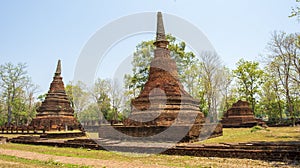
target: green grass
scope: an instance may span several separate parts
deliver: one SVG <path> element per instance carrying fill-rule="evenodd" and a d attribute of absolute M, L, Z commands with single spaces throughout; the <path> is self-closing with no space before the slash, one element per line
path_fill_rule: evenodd
<path fill-rule="evenodd" d="M 21 136 L 40 136 L 37 134 L 1 134 L 0 132 L 0 136 L 6 137 L 10 139 L 13 138 Z"/>
<path fill-rule="evenodd" d="M 234 159 L 224 158 L 212 158 L 214 159 L 202 157 L 182 156 L 156 155 L 141 154 L 125 153 L 127 154 L 121 153 L 111 152 L 105 151 L 93 150 L 70 148 L 62 148 L 43 146 L 39 146 L 19 144 L 11 144 L 9 143 L 7 144 L 0 145 L 0 151 L 1 148 L 6 149 L 12 149 L 22 151 L 28 151 L 58 156 L 67 156 L 77 158 L 89 158 L 105 160 L 109 160 L 117 162 L 125 162 L 125 164 L 131 165 L 132 163 L 140 165 L 148 164 L 149 165 L 158 165 L 176 167 L 200 168 L 203 167 L 220 167 L 223 163 L 228 165 L 245 164 L 245 165 L 249 164 L 259 166 L 259 165 L 270 166 L 271 164 L 263 161 L 249 160 Z M 41 164 L 46 164 L 45 162 Z"/>
<path fill-rule="evenodd" d="M 260 127 L 246 128 L 224 128 L 223 131 L 223 136 L 206 140 L 201 142 L 196 142 L 199 143 L 209 144 L 220 143 L 235 143 L 244 142 L 263 141 L 267 142 L 282 141 L 300 141 L 300 128 L 299 126 L 297 127 L 270 127 L 265 129 Z"/>
<path fill-rule="evenodd" d="M 46 133 L 56 134 L 67 133 L 80 133 L 81 131 L 80 130 L 76 130 L 70 131 L 71 130 L 65 131 L 66 130 L 62 130 L 60 131 L 47 131 Z"/>
<path fill-rule="evenodd" d="M 28 151 L 45 154 L 59 156 L 64 156 L 78 158 L 86 158 L 117 161 L 115 162 L 135 163 L 143 165 L 144 164 L 152 164 L 169 166 L 180 167 L 216 167 L 223 166 L 223 164 L 231 166 L 232 165 L 240 164 L 256 166 L 265 166 L 272 167 L 272 164 L 262 161 L 249 160 L 245 160 L 222 158 L 217 158 L 211 159 L 202 157 L 180 156 L 154 155 L 145 154 L 121 153 L 97 150 L 91 150 L 80 148 L 63 148 L 44 146 L 39 146 L 7 143 L 0 145 L 0 149 L 10 149 L 22 151 Z M 232 129 L 224 128 L 224 136 L 206 140 L 202 142 L 196 142 L 199 143 L 236 143 L 240 142 L 261 141 L 300 141 L 300 127 L 291 127 L 273 128 L 271 127 L 266 129 L 256 128 L 240 128 Z M 40 164 L 46 164 L 45 162 Z"/>
<path fill-rule="evenodd" d="M 1 168 L 8 167 L 6 168 L 24 167 L 32 167 L 51 168 L 58 168 L 56 167 L 63 168 L 89 168 L 86 166 L 77 165 L 71 164 L 65 164 L 52 160 L 42 161 L 33 159 L 35 160 L 33 160 L 22 158 L 17 157 L 13 156 L 4 155 L 0 155 L 0 166 Z"/>

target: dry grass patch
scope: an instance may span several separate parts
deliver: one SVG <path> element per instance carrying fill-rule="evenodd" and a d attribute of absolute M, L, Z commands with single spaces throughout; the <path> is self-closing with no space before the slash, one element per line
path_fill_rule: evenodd
<path fill-rule="evenodd" d="M 265 129 L 247 128 L 224 128 L 223 131 L 223 136 L 215 138 L 204 140 L 206 141 L 196 142 L 199 143 L 209 144 L 224 143 L 239 143 L 244 142 L 263 141 L 267 142 L 286 141 L 300 141 L 300 128 L 299 126 L 297 127 L 270 127 Z"/>
<path fill-rule="evenodd" d="M 134 165 L 140 167 L 154 165 L 150 167 L 185 167 L 189 168 L 208 167 L 226 167 L 230 168 L 241 167 L 273 167 L 278 165 L 282 165 L 286 167 L 291 167 L 282 162 L 270 162 L 257 160 L 245 159 L 225 158 L 203 157 L 182 156 L 156 155 L 142 154 L 124 153 L 120 153 L 104 151 L 82 149 L 70 148 L 61 148 L 44 146 L 40 146 L 17 144 L 9 144 L 0 145 L 0 149 L 12 149 L 20 151 L 27 151 L 57 156 L 66 156 L 71 157 L 75 160 L 81 158 L 86 158 L 97 159 L 100 163 L 102 159 L 124 164 L 122 165 Z M 107 167 L 111 167 L 109 164 Z"/>

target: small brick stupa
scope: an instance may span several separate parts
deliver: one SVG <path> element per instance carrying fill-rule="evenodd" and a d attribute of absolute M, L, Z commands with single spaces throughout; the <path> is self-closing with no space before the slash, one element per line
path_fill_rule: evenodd
<path fill-rule="evenodd" d="M 154 51 L 154 57 L 151 62 L 148 80 L 145 84 L 143 89 L 138 97 L 131 101 L 132 110 L 130 116 L 124 120 L 122 126 L 115 126 L 111 127 L 101 126 L 99 130 L 99 137 L 104 138 L 124 140 L 144 141 L 167 142 L 190 141 L 198 140 L 199 136 L 202 138 L 214 137 L 222 135 L 222 125 L 217 123 L 205 123 L 205 119 L 203 114 L 199 109 L 199 102 L 188 94 L 184 89 L 179 80 L 176 62 L 171 59 L 170 52 L 168 48 L 169 43 L 166 39 L 161 11 L 157 13 L 157 27 L 156 40 L 153 44 L 157 47 Z"/>
<path fill-rule="evenodd" d="M 50 86 L 50 88 L 47 94 L 45 99 L 37 110 L 37 113 L 36 118 L 33 119 L 30 125 L 35 127 L 38 128 L 44 128 L 47 130 L 55 130 L 66 129 L 66 128 L 70 130 L 79 128 L 79 123 L 75 117 L 74 116 L 74 111 L 71 106 L 68 98 L 65 91 L 64 84 L 62 80 L 61 73 L 61 62 L 59 59 L 57 66 L 56 71 L 54 75 L 53 80 Z"/>
<path fill-rule="evenodd" d="M 229 109 L 227 111 L 224 115 L 221 121 L 221 123 L 224 125 L 222 126 L 228 128 L 232 127 L 234 128 L 243 127 L 252 127 L 258 125 L 262 126 L 266 126 L 266 125 L 262 120 L 254 118 L 254 114 L 252 110 L 249 106 L 249 103 L 246 101 L 239 100 L 238 102 L 234 103 L 232 107 Z"/>

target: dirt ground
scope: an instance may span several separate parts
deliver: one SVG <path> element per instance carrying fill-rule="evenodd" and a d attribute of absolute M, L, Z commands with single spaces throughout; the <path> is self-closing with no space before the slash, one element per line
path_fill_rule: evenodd
<path fill-rule="evenodd" d="M 122 167 L 126 168 L 130 167 L 139 168 L 159 168 L 170 167 L 168 166 L 158 165 L 154 163 L 146 164 L 138 160 L 133 162 L 124 161 L 104 160 L 100 159 L 80 158 L 62 156 L 58 156 L 38 153 L 34 152 L 24 151 L 5 149 L 1 149 L 0 154 L 14 156 L 27 159 L 34 159 L 43 161 L 47 161 L 51 160 L 62 163 L 69 164 L 83 165 L 95 167 L 117 168 Z M 235 159 L 213 158 L 202 158 L 200 163 L 199 161 L 199 166 L 210 167 L 236 168 L 245 167 L 295 167 L 297 166 L 287 165 L 283 163 L 268 162 L 246 159 Z M 16 164 L 17 167 L 17 163 L 7 162 L 7 164 Z"/>
<path fill-rule="evenodd" d="M 23 151 L 4 149 L 0 149 L 0 154 L 14 156 L 22 158 L 30 159 L 34 159 L 43 161 L 47 161 L 51 160 L 56 161 L 62 163 L 67 163 L 80 165 L 84 165 L 96 167 L 109 167 L 113 168 L 128 167 L 128 162 L 118 162 L 110 160 L 93 159 L 85 158 L 76 158 L 72 157 L 58 156 L 43 154 L 33 152 Z M 155 168 L 163 167 L 165 166 L 147 165 L 146 165 L 142 163 L 130 163 L 130 167 L 136 167 Z"/>

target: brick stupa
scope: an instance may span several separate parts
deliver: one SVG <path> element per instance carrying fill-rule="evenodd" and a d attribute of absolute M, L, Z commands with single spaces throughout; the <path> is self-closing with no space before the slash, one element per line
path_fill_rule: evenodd
<path fill-rule="evenodd" d="M 204 124 L 204 115 L 199 109 L 199 102 L 188 94 L 179 80 L 176 62 L 170 57 L 170 51 L 167 47 L 169 43 L 166 39 L 162 16 L 160 12 L 157 15 L 157 27 L 156 40 L 153 44 L 157 47 L 154 51 L 154 57 L 151 62 L 148 80 L 145 84 L 143 89 L 138 97 L 132 100 L 132 112 L 130 118 L 132 118 L 125 123 L 128 126 L 171 126 L 176 119 L 177 124 L 181 123 L 184 124 L 188 123 L 193 124 Z M 178 113 L 181 112 L 185 115 L 178 120 Z"/>
<path fill-rule="evenodd" d="M 132 109 L 130 116 L 123 122 L 124 126 L 112 126 L 115 130 L 105 127 L 99 128 L 99 136 L 104 138 L 132 140 L 157 141 L 155 142 L 166 141 L 170 141 L 174 142 L 183 141 L 198 140 L 201 132 L 202 138 L 214 137 L 222 135 L 222 125 L 217 123 L 212 123 L 206 124 L 203 113 L 199 109 L 199 102 L 188 94 L 179 80 L 176 62 L 171 58 L 168 46 L 169 43 L 166 39 L 162 16 L 161 12 L 158 12 L 157 17 L 157 25 L 156 40 L 153 44 L 157 47 L 154 51 L 154 57 L 150 65 L 149 77 L 143 89 L 138 97 L 132 100 L 131 105 Z M 116 130 L 124 134 L 117 133 Z"/>
<path fill-rule="evenodd" d="M 221 121 L 221 123 L 224 125 L 222 126 L 228 128 L 233 127 L 237 128 L 240 127 L 252 127 L 256 125 L 265 126 L 267 125 L 261 120 L 254 117 L 254 114 L 252 110 L 249 106 L 249 103 L 246 101 L 239 100 L 238 102 L 234 103 L 232 107 L 229 109 L 227 111 L 224 115 Z"/>
<path fill-rule="evenodd" d="M 79 123 L 75 117 L 74 116 L 74 111 L 70 104 L 70 102 L 65 91 L 64 84 L 62 80 L 61 73 L 61 62 L 59 59 L 57 66 L 56 71 L 54 75 L 52 83 L 50 84 L 50 88 L 44 100 L 41 105 L 37 110 L 37 113 L 36 118 L 33 119 L 30 125 L 39 128 L 47 128 L 45 129 L 50 130 L 67 129 L 65 128 L 72 129 L 78 129 L 79 127 Z"/>

